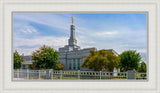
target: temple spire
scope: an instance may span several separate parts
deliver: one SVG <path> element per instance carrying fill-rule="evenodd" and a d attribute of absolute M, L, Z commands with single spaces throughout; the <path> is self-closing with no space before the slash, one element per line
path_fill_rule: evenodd
<path fill-rule="evenodd" d="M 70 31 L 71 29 L 70 34 L 70 36 L 68 44 L 71 46 L 73 46 L 77 44 L 77 40 L 75 38 L 75 26 L 73 24 L 74 20 L 73 22 L 73 15 L 72 18 L 72 23 Z"/>
<path fill-rule="evenodd" d="M 72 25 L 74 23 L 73 19 L 73 15 L 72 18 Z"/>

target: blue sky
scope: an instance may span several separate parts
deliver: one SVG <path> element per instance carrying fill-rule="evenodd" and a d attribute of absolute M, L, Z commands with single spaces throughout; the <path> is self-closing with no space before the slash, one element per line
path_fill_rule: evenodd
<path fill-rule="evenodd" d="M 70 25 L 72 24 L 71 17 L 72 15 L 74 18 L 74 23 L 76 30 L 75 29 L 76 34 L 76 38 L 78 42 L 78 45 L 82 48 L 95 47 L 98 49 L 113 49 L 119 53 L 119 54 L 126 50 L 136 50 L 141 54 L 142 58 L 142 60 L 146 61 L 147 47 L 147 14 L 145 13 L 91 13 L 93 14 L 87 13 L 33 13 L 14 13 L 13 16 L 13 27 L 14 31 L 13 35 L 13 44 L 14 50 L 17 50 L 20 54 L 24 53 L 24 55 L 31 55 L 33 51 L 37 49 L 44 44 L 47 45 L 51 46 L 55 49 L 58 50 L 58 48 L 63 47 L 63 46 L 68 44 L 68 41 L 70 33 Z"/>

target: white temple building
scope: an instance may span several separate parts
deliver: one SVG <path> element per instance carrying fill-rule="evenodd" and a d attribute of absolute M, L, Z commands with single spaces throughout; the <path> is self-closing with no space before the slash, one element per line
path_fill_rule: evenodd
<path fill-rule="evenodd" d="M 92 69 L 83 68 L 79 66 L 84 62 L 84 58 L 88 56 L 90 52 L 91 49 L 96 50 L 98 50 L 94 47 L 81 49 L 80 46 L 77 45 L 77 42 L 75 34 L 75 26 L 73 24 L 73 16 L 72 18 L 72 25 L 70 27 L 70 38 L 68 40 L 68 45 L 66 45 L 63 47 L 59 48 L 59 50 L 58 50 L 60 54 L 59 58 L 60 62 L 60 63 L 64 65 L 64 70 L 81 70 L 85 71 L 90 70 Z M 27 69 L 28 68 L 27 64 L 28 65 L 32 64 L 31 57 L 29 56 L 24 56 L 25 62 L 22 62 L 22 67 L 23 69 Z M 118 55 L 118 53 L 112 49 L 106 49 L 106 51 L 112 51 L 117 57 Z M 119 70 L 115 69 L 113 70 L 117 70 L 113 72 L 117 72 Z"/>
<path fill-rule="evenodd" d="M 91 49 L 96 50 L 98 50 L 94 47 L 81 49 L 80 46 L 77 45 L 77 41 L 75 35 L 75 26 L 73 24 L 73 16 L 72 19 L 72 25 L 70 27 L 70 38 L 68 40 L 68 45 L 63 46 L 65 47 L 59 48 L 60 57 L 59 55 L 60 63 L 64 65 L 64 70 L 90 70 L 92 69 L 83 68 L 79 66 L 84 62 L 84 58 L 88 56 L 90 52 Z M 111 51 L 116 55 L 118 56 L 118 52 L 117 54 L 113 49 L 108 49 L 105 51 Z"/>

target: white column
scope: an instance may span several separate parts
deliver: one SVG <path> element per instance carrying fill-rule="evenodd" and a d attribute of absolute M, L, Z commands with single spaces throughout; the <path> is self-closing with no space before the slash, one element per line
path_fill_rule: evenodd
<path fill-rule="evenodd" d="M 77 63 L 75 63 L 76 65 L 76 70 L 78 70 L 78 60 L 77 58 L 75 62 Z"/>
<path fill-rule="evenodd" d="M 72 64 L 71 68 L 73 71 L 73 59 L 71 59 L 71 64 Z"/>
<path fill-rule="evenodd" d="M 66 59 L 62 61 L 65 61 L 65 70 L 68 70 L 69 68 L 69 60 L 68 59 Z"/>

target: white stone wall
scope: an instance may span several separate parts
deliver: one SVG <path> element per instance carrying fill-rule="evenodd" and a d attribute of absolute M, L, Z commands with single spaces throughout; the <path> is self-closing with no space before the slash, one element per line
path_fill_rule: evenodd
<path fill-rule="evenodd" d="M 77 65 L 78 67 L 77 59 L 80 59 L 80 65 L 84 62 L 84 58 L 89 55 L 91 49 L 95 49 L 96 51 L 96 48 L 87 48 L 89 49 L 84 49 L 73 51 L 64 52 L 60 52 L 60 57 L 59 55 L 60 61 L 64 66 L 66 71 L 67 70 L 74 70 L 74 69 L 73 68 L 74 63 L 73 62 L 74 58 L 76 60 L 76 64 L 75 62 L 76 66 L 76 67 L 75 71 L 76 70 L 78 70 L 77 67 L 78 69 Z M 68 60 L 69 59 L 72 60 L 72 68 L 71 66 L 72 69 L 69 69 L 69 62 L 67 61 L 67 65 L 66 62 L 66 60 Z M 109 49 L 105 51 L 111 51 L 117 56 L 118 55 L 113 49 Z M 80 70 L 90 70 L 92 69 L 84 68 L 80 67 Z M 120 72 L 120 70 L 118 69 L 114 69 L 113 73 L 114 72 Z"/>
<path fill-rule="evenodd" d="M 76 61 L 75 66 L 76 64 L 76 69 L 74 70 L 78 70 L 78 66 L 77 68 L 78 64 L 78 59 L 80 59 L 80 66 L 83 62 L 83 59 L 87 56 L 89 55 L 91 49 L 96 49 L 94 48 L 90 48 L 86 49 L 78 50 L 74 51 L 62 52 L 60 52 L 59 60 L 60 58 L 60 63 L 64 65 L 66 71 L 67 70 L 71 70 L 69 68 L 69 64 L 68 59 L 71 60 L 72 60 L 72 71 L 73 69 L 73 65 L 74 65 L 73 61 L 75 58 Z M 88 70 L 90 69 L 84 68 L 79 68 L 82 70 Z"/>

